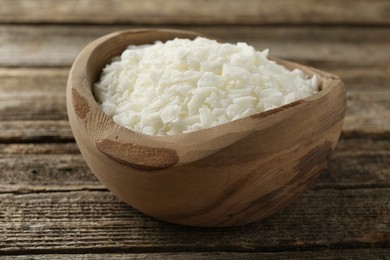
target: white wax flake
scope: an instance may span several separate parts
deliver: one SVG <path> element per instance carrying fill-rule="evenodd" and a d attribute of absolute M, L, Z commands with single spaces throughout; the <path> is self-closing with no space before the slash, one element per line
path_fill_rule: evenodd
<path fill-rule="evenodd" d="M 260 52 L 245 43 L 230 44 L 226 43 L 221 44 L 214 40 L 198 37 L 194 40 L 184 39 L 175 39 L 163 43 L 159 41 L 152 45 L 129 46 L 119 57 L 114 57 L 112 63 L 107 65 L 103 70 L 100 80 L 93 87 L 94 94 L 104 112 L 113 118 L 115 122 L 128 128 L 149 135 L 172 135 L 194 131 L 222 124 L 281 106 L 312 95 L 319 91 L 316 77 L 308 77 L 301 70 L 295 69 L 290 71 L 275 62 L 268 59 L 268 49 Z"/>

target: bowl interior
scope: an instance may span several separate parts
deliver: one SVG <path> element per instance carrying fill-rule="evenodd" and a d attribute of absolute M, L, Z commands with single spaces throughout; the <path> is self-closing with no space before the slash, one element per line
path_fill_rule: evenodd
<path fill-rule="evenodd" d="M 138 30 L 128 30 L 114 33 L 103 37 L 97 40 L 95 47 L 90 53 L 86 69 L 87 80 L 88 80 L 92 90 L 92 85 L 99 80 L 101 74 L 104 67 L 111 62 L 112 58 L 119 55 L 130 45 L 152 44 L 157 41 L 161 41 L 163 42 L 177 38 L 195 39 L 196 37 L 202 35 L 197 33 L 178 30 L 173 30 L 142 29 Z"/>
<path fill-rule="evenodd" d="M 284 106 L 221 125 L 193 132 L 170 136 L 150 136 L 130 130 L 113 122 L 112 118 L 102 112 L 92 93 L 92 86 L 98 80 L 105 65 L 111 61 L 112 57 L 120 55 L 128 45 L 150 44 L 156 41 L 165 41 L 176 38 L 186 38 L 193 39 L 200 35 L 198 33 L 176 30 L 147 29 L 145 30 L 130 30 L 113 33 L 102 37 L 89 44 L 81 53 L 72 68 L 70 78 L 75 80 L 69 84 L 73 95 L 73 106 L 76 111 L 89 111 L 88 116 L 84 119 L 88 138 L 91 138 L 101 152 L 119 161 L 139 168 L 158 169 L 180 165 L 198 160 L 208 156 L 235 143 L 253 133 L 266 128 L 300 111 L 307 103 L 316 102 L 332 92 L 333 80 L 332 75 L 310 68 L 271 57 L 278 63 L 290 69 L 299 68 L 309 75 L 316 74 L 322 84 L 323 90 L 312 96 Z M 151 154 L 158 159 L 146 159 L 144 153 Z M 79 108 L 84 103 L 88 106 Z"/>

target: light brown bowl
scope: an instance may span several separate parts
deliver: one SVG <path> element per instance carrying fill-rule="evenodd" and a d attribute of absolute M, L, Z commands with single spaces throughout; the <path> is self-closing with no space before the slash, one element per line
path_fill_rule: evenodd
<path fill-rule="evenodd" d="M 172 136 L 150 136 L 135 132 L 118 125 L 100 109 L 92 94 L 92 86 L 99 79 L 102 69 L 112 57 L 118 55 L 130 44 L 139 44 L 152 43 L 157 40 L 165 41 L 176 37 L 183 38 L 194 38 L 199 34 L 192 32 L 173 30 L 142 29 L 144 30 L 129 30 L 113 33 L 97 39 L 84 48 L 74 63 L 69 76 L 67 90 L 67 106 L 70 123 L 77 143 L 86 162 L 100 181 L 122 200 L 144 213 L 159 219 L 174 223 L 197 226 L 235 226 L 257 221 L 273 213 L 294 201 L 308 186 L 327 164 L 331 153 L 335 148 L 340 134 L 346 106 L 345 90 L 342 81 L 337 76 L 311 68 L 274 58 L 279 63 L 290 69 L 299 68 L 309 75 L 316 74 L 321 84 L 321 92 L 310 97 L 279 108 L 234 121 L 230 123 L 199 131 Z"/>

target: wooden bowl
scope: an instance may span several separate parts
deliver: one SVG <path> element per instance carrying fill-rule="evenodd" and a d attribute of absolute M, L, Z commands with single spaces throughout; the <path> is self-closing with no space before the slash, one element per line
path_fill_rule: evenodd
<path fill-rule="evenodd" d="M 94 98 L 91 87 L 99 78 L 103 68 L 113 56 L 119 55 L 129 44 L 139 44 L 152 43 L 157 40 L 165 41 L 177 37 L 194 39 L 198 34 L 193 32 L 173 30 L 141 29 L 116 32 L 97 39 L 84 48 L 75 61 L 70 72 L 67 88 L 67 107 L 71 127 L 80 150 L 87 163 L 99 180 L 118 197 L 143 213 L 165 221 L 192 226 L 235 226 L 257 221 L 273 213 L 294 201 L 301 192 L 305 190 L 327 164 L 330 156 L 338 141 L 346 108 L 346 98 L 343 84 L 339 77 L 316 69 L 274 58 L 280 64 L 290 69 L 299 68 L 309 75 L 316 74 L 321 85 L 321 91 L 315 95 L 275 109 L 211 128 L 194 132 L 172 136 L 150 136 L 132 131 L 113 122 L 111 118 L 102 112 Z"/>

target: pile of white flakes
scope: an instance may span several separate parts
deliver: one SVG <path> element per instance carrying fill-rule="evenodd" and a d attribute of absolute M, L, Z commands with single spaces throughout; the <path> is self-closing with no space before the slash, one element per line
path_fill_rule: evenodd
<path fill-rule="evenodd" d="M 241 42 L 236 44 L 219 43 L 214 40 L 199 37 L 193 40 L 183 39 L 176 39 L 165 42 L 157 42 L 152 45 L 129 46 L 119 57 L 115 57 L 111 64 L 107 65 L 104 69 L 99 82 L 94 85 L 94 94 L 104 112 L 113 118 L 115 122 L 130 129 L 149 135 L 174 135 L 212 127 L 268 110 L 305 98 L 318 92 L 317 77 L 308 78 L 301 70 L 290 71 L 267 58 L 268 50 L 256 51 L 253 47 Z"/>

